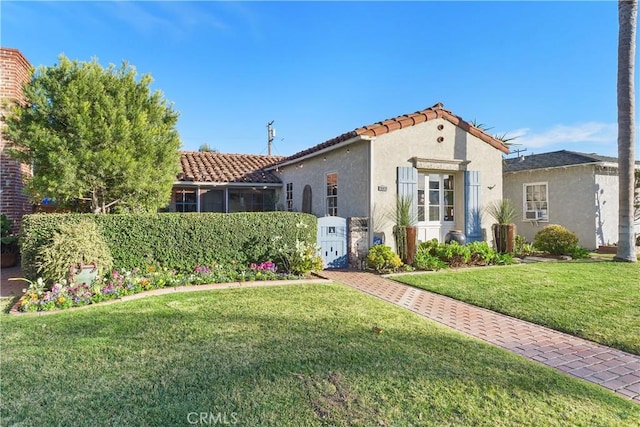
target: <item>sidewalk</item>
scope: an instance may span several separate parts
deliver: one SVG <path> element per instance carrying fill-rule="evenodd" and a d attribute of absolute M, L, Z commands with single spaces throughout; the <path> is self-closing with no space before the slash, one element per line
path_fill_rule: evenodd
<path fill-rule="evenodd" d="M 20 278 L 24 277 L 21 270 L 20 265 L 14 267 L 4 268 L 0 269 L 0 297 L 12 297 L 21 295 L 23 289 L 28 287 L 28 283 L 24 281 L 10 281 L 9 278 Z"/>
<path fill-rule="evenodd" d="M 395 282 L 372 274 L 359 271 L 326 270 L 321 272 L 322 276 L 344 284 L 376 297 L 412 311 L 426 318 L 436 321 L 452 328 L 571 375 L 600 385 L 640 404 L 640 356 L 631 354 L 528 322 L 520 320 L 443 296 Z"/>

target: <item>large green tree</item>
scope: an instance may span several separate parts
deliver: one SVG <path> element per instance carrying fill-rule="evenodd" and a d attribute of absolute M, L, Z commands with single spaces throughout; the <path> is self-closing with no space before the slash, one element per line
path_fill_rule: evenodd
<path fill-rule="evenodd" d="M 5 131 L 7 138 L 12 143 L 11 156 L 33 167 L 33 177 L 27 182 L 27 190 L 36 203 L 46 197 L 55 199 L 58 205 L 77 211 L 88 211 L 99 213 L 130 211 L 154 211 L 168 204 L 172 185 L 178 172 L 180 140 L 175 126 L 179 115 L 159 91 L 151 91 L 152 77 L 147 74 L 137 78 L 136 69 L 125 62 L 119 67 L 112 65 L 104 69 L 95 58 L 89 62 L 72 61 L 62 55 L 55 66 L 38 68 L 24 89 L 26 104 L 15 109 L 8 119 Z"/>
<path fill-rule="evenodd" d="M 617 97 L 618 119 L 618 151 L 619 173 L 619 236 L 616 259 L 623 261 L 636 262 L 634 223 L 634 181 L 635 159 L 635 102 L 634 71 L 636 43 L 637 8 L 638 4 L 637 0 L 621 0 L 618 4 L 619 30 L 618 51 Z"/>

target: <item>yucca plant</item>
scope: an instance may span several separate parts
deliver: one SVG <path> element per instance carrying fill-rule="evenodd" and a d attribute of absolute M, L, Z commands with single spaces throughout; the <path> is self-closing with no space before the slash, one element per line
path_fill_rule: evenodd
<path fill-rule="evenodd" d="M 486 211 L 496 222 L 492 227 L 495 248 L 497 252 L 504 253 L 512 253 L 515 249 L 515 245 L 516 227 L 513 223 L 518 216 L 518 212 L 516 208 L 509 199 L 501 199 L 491 203 L 486 207 Z"/>
<path fill-rule="evenodd" d="M 408 233 L 407 229 L 415 226 L 417 219 L 417 215 L 413 207 L 413 196 L 397 196 L 395 209 L 390 212 L 390 218 L 395 224 L 393 230 L 398 254 L 404 263 L 408 264 L 412 264 L 415 253 L 415 239 L 415 231 Z"/>
<path fill-rule="evenodd" d="M 502 199 L 491 202 L 486 208 L 486 212 L 495 220 L 497 224 L 501 224 L 501 225 L 513 223 L 518 216 L 518 212 L 516 208 L 512 202 L 508 199 Z"/>

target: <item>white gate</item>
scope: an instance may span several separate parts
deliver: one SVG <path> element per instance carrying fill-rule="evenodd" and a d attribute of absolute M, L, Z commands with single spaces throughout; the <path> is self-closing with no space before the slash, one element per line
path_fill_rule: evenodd
<path fill-rule="evenodd" d="M 345 268 L 348 266 L 347 245 L 347 230 L 346 219 L 333 216 L 318 218 L 317 235 L 317 243 L 320 248 L 320 252 L 323 262 L 325 268 Z"/>

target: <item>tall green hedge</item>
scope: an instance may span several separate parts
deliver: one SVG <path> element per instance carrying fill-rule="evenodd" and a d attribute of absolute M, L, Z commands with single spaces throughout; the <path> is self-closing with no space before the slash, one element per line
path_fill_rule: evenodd
<path fill-rule="evenodd" d="M 182 271 L 192 270 L 194 266 L 236 262 L 243 265 L 253 262 L 260 262 L 271 258 L 278 247 L 295 244 L 296 239 L 315 245 L 317 221 L 314 215 L 288 212 L 222 214 L 214 213 L 174 213 L 99 215 L 87 214 L 36 214 L 23 217 L 20 238 L 23 273 L 32 280 L 36 276 L 35 261 L 39 248 L 50 240 L 61 224 L 79 222 L 81 218 L 90 218 L 95 221 L 102 233 L 112 254 L 115 268 L 128 269 L 147 266 L 151 261 L 165 267 Z"/>

